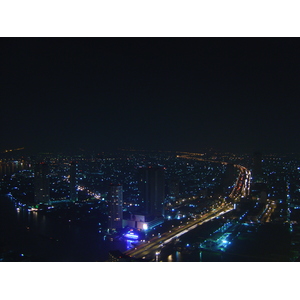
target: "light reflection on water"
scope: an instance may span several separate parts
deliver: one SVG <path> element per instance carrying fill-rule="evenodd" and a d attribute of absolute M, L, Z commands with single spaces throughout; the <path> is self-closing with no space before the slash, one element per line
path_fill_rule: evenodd
<path fill-rule="evenodd" d="M 180 251 L 176 251 L 176 261 L 179 262 L 182 260 L 181 256 L 181 252 Z"/>
<path fill-rule="evenodd" d="M 83 225 L 65 222 L 62 220 L 58 220 L 43 214 L 41 212 L 29 211 L 24 207 L 18 210 L 14 203 L 6 197 L 0 197 L 0 243 L 6 246 L 8 250 L 11 250 L 41 258 L 39 261 L 105 261 L 108 257 L 108 251 L 115 250 L 126 251 L 131 245 L 132 241 L 120 240 L 115 239 L 112 241 L 108 238 L 104 240 L 103 234 L 99 232 L 97 224 L 89 223 Z"/>
<path fill-rule="evenodd" d="M 13 161 L 11 162 L 1 162 L 0 165 L 0 177 L 5 176 L 3 175 L 7 175 L 9 176 L 15 173 L 24 169 L 30 168 L 31 166 L 26 163 L 21 162 L 17 161 Z"/>

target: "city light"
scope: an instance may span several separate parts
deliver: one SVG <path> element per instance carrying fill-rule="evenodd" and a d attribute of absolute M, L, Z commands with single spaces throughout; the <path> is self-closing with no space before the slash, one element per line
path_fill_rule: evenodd
<path fill-rule="evenodd" d="M 124 237 L 128 238 L 129 239 L 135 239 L 135 240 L 139 239 L 139 236 L 133 233 L 135 232 L 132 231 L 128 231 L 125 235 L 124 233 Z"/>
<path fill-rule="evenodd" d="M 106 241 L 119 241 L 115 244 L 130 242 L 132 246 L 127 248 L 131 256 L 137 259 L 143 258 L 155 260 L 155 255 L 161 254 L 157 251 L 170 242 L 179 243 L 178 247 L 193 249 L 198 247 L 187 234 L 186 239 L 181 239 L 181 236 L 201 225 L 214 219 L 219 223 L 218 229 L 214 228 L 206 244 L 203 242 L 204 247 L 213 251 L 225 251 L 231 243 L 236 244 L 235 237 L 245 234 L 238 243 L 242 242 L 256 226 L 262 226 L 266 223 L 299 224 L 298 220 L 294 221 L 293 214 L 300 206 L 297 196 L 300 190 L 300 186 L 292 175 L 280 174 L 280 172 L 269 172 L 270 176 L 266 175 L 269 181 L 270 191 L 266 190 L 264 198 L 261 193 L 254 195 L 252 189 L 256 181 L 250 183 L 251 171 L 236 163 L 236 170 L 231 184 L 224 184 L 223 188 L 226 192 L 214 195 L 214 188 L 219 186 L 225 169 L 218 170 L 219 174 L 210 174 L 210 182 L 202 183 L 210 187 L 213 181 L 218 181 L 216 186 L 212 185 L 211 192 L 204 196 L 190 196 L 203 191 L 197 183 L 202 181 L 195 170 L 196 186 L 194 191 L 188 186 L 187 174 L 181 175 L 185 192 L 181 194 L 170 202 L 167 194 L 164 210 L 164 215 L 160 217 L 165 224 L 153 222 L 148 216 L 139 216 L 136 208 L 139 204 L 138 182 L 134 180 L 134 176 L 129 178 L 128 197 L 123 203 L 124 215 L 113 219 L 121 221 L 121 225 L 108 231 L 106 227 L 106 220 L 99 217 L 98 228 L 94 231 L 99 235 L 107 235 Z M 18 218 L 28 217 L 28 226 L 24 227 L 31 232 L 35 232 L 35 225 L 29 219 L 36 220 L 39 215 L 45 219 L 49 216 L 57 216 L 64 219 L 64 224 L 79 226 L 84 217 L 93 219 L 100 211 L 106 218 L 110 199 L 105 186 L 99 186 L 99 182 L 113 179 L 113 176 L 100 174 L 91 170 L 90 178 L 81 175 L 82 179 L 76 187 L 84 197 L 74 203 L 69 203 L 69 181 L 63 180 L 69 178 L 68 169 L 58 165 L 53 159 L 53 169 L 51 190 L 55 196 L 48 202 L 37 204 L 31 202 L 23 203 L 18 197 L 28 197 L 30 189 L 22 190 L 22 185 L 18 182 L 24 177 L 26 181 L 33 180 L 32 174 L 28 175 L 22 173 L 16 174 L 2 184 L 6 187 L 9 200 L 14 202 L 14 210 Z M 123 178 L 117 177 L 122 183 L 132 171 L 129 167 Z M 203 170 L 203 179 L 207 170 L 211 172 L 215 169 L 208 165 Z M 189 156 L 189 168 L 194 167 L 191 156 Z M 223 215 L 234 209 L 238 209 L 231 214 Z M 63 188 L 54 186 L 55 181 L 57 185 L 64 184 Z M 119 166 L 110 165 L 118 171 Z M 124 227 L 133 229 L 124 232 Z M 280 185 L 282 183 L 282 193 L 280 194 Z M 66 201 L 65 209 L 61 204 Z M 91 202 L 96 199 L 105 200 Z M 292 166 L 293 171 L 298 167 Z M 85 207 L 81 212 L 80 206 Z M 251 193 L 250 197 L 246 197 Z"/>

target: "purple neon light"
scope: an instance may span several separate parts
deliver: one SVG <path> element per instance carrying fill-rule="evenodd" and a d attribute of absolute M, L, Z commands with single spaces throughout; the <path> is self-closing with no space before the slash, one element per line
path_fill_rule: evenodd
<path fill-rule="evenodd" d="M 139 237 L 139 236 L 134 234 L 130 232 L 130 233 L 125 234 L 124 236 L 130 239 L 130 238 L 133 239 L 138 239 Z"/>

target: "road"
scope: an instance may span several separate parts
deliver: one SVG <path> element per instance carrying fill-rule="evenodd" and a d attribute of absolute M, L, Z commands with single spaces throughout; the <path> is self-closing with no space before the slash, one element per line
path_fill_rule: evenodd
<path fill-rule="evenodd" d="M 125 254 L 135 258 L 139 258 L 152 259 L 159 254 L 163 246 L 191 230 L 195 229 L 196 227 L 217 217 L 232 210 L 233 210 L 233 204 L 227 204 L 223 203 L 219 207 L 201 216 L 201 215 L 193 219 L 182 225 L 173 228 L 173 229 L 139 245 L 133 249 L 126 251 Z"/>
<path fill-rule="evenodd" d="M 235 165 L 238 169 L 239 167 L 240 172 L 235 185 L 230 195 L 228 196 L 234 200 L 238 200 L 242 197 L 245 197 L 249 195 L 250 193 L 250 184 L 251 172 L 247 169 L 244 167 L 240 165 Z"/>
<path fill-rule="evenodd" d="M 276 204 L 275 201 L 271 201 L 269 200 L 265 207 L 265 208 L 261 216 L 260 217 L 260 222 L 263 223 L 270 222 L 270 219 L 276 208 Z"/>
<path fill-rule="evenodd" d="M 245 167 L 241 165 L 235 163 L 234 167 L 238 168 L 240 172 L 235 185 L 229 197 L 235 201 L 239 201 L 240 198 L 248 196 L 250 193 L 250 187 L 251 171 Z M 201 161 L 205 161 L 227 165 L 229 163 L 222 161 L 213 160 L 202 158 L 200 158 L 201 154 L 191 154 L 187 153 L 183 155 L 178 155 L 177 157 L 196 160 Z"/>
<path fill-rule="evenodd" d="M 125 252 L 126 255 L 137 258 L 141 258 L 149 260 L 153 260 L 155 256 L 155 261 L 158 261 L 158 257 L 160 253 L 163 246 L 191 230 L 195 229 L 196 227 L 217 217 L 234 209 L 234 204 L 223 201 L 218 207 L 211 208 L 211 211 L 203 215 L 198 215 L 196 218 L 189 221 L 184 224 L 172 229 L 168 232 L 164 233 L 145 242 L 136 246 L 136 247 Z M 240 198 L 249 195 L 250 189 L 250 183 L 251 173 L 248 169 L 243 166 L 239 165 L 235 165 L 240 171 L 240 172 L 235 185 L 229 197 L 233 200 L 233 202 L 239 201 Z M 217 163 L 228 164 L 223 162 L 209 160 L 201 158 L 197 155 L 192 155 L 187 154 L 179 156 L 183 158 L 198 160 L 203 161 L 209 161 Z"/>

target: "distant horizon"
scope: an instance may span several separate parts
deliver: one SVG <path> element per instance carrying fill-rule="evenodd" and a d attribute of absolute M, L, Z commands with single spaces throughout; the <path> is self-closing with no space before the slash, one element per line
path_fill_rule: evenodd
<path fill-rule="evenodd" d="M 21 149 L 7 149 L 0 151 L 0 155 L 19 154 L 31 155 L 52 154 L 81 155 L 85 154 L 90 155 L 94 154 L 94 155 L 106 153 L 129 152 L 135 152 L 168 153 L 202 153 L 206 154 L 210 152 L 215 153 L 245 155 L 253 155 L 256 151 L 264 155 L 269 155 L 273 154 L 280 155 L 290 155 L 294 154 L 296 155 L 300 155 L 300 150 L 299 152 L 277 151 L 262 151 L 258 149 L 254 149 L 253 151 L 238 152 L 216 149 L 211 147 L 199 149 L 195 151 L 196 150 L 170 150 L 156 149 L 128 148 L 106 149 L 83 149 L 79 148 L 74 150 L 51 150 L 53 151 L 47 150 L 29 150 L 24 147 Z"/>
<path fill-rule="evenodd" d="M 255 151 L 284 153 L 300 151 L 298 132 L 300 48 L 300 40 L 291 38 L 100 38 L 2 38 L 0 47 L 1 71 L 0 79 L 2 84 L 0 95 L 2 101 L 1 134 L 1 148 L 8 149 L 23 147 L 30 151 L 51 151 L 68 152 L 79 148 L 91 151 L 104 151 L 131 147 L 141 149 L 172 151 L 196 151 L 209 147 L 222 151 L 242 153 Z"/>

